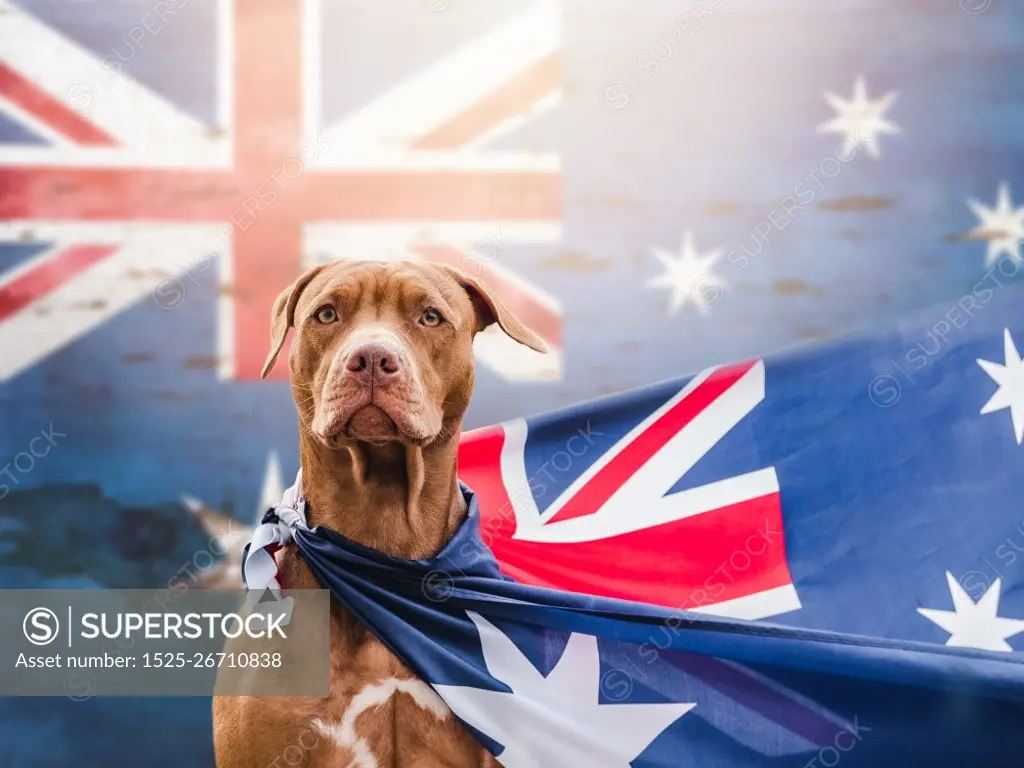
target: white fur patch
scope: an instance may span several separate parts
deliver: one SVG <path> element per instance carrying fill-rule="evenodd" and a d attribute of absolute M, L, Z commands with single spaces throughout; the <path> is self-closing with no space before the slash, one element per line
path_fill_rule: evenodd
<path fill-rule="evenodd" d="M 429 711 L 442 720 L 447 719 L 451 711 L 437 693 L 428 684 L 413 678 L 389 678 L 380 682 L 366 685 L 351 701 L 340 721 L 330 725 L 318 717 L 312 721 L 313 727 L 337 745 L 352 751 L 354 758 L 350 764 L 351 768 L 380 768 L 366 740 L 356 733 L 355 722 L 362 713 L 386 703 L 395 693 L 404 693 L 410 696 L 419 707 Z"/>
<path fill-rule="evenodd" d="M 400 336 L 387 326 L 375 324 L 366 324 L 353 331 L 346 342 L 345 349 L 349 349 L 356 344 L 369 341 L 389 341 L 397 345 L 402 348 L 404 353 L 404 344 Z"/>

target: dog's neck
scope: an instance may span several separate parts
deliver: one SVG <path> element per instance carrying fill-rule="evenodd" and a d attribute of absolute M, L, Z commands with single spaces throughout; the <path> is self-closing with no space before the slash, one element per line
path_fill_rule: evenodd
<path fill-rule="evenodd" d="M 418 559 L 437 555 L 465 518 L 468 509 L 457 482 L 457 436 L 422 447 L 393 443 L 374 445 L 358 442 L 339 448 L 331 449 L 305 435 L 300 444 L 303 493 L 306 499 L 308 526 L 323 525 L 360 544 L 394 557 Z"/>

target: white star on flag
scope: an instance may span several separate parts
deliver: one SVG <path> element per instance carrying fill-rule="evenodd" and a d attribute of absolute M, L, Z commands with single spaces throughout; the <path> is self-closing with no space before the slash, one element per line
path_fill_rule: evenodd
<path fill-rule="evenodd" d="M 211 534 L 211 545 L 215 544 L 222 557 L 215 565 L 196 574 L 193 584 L 205 588 L 236 589 L 242 587 L 241 570 L 244 547 L 252 540 L 254 532 L 268 509 L 280 503 L 284 490 L 279 460 L 276 451 L 270 449 L 267 459 L 260 498 L 255 511 L 254 524 L 250 526 L 223 512 L 214 509 L 189 494 L 182 494 L 181 501 L 196 517 L 204 529 Z"/>
<path fill-rule="evenodd" d="M 459 717 L 505 747 L 497 761 L 507 768 L 535 768 L 542 765 L 586 766 L 590 768 L 627 768 L 663 730 L 696 705 L 692 703 L 649 704 L 599 704 L 601 673 L 597 637 L 573 633 L 555 667 L 546 678 L 505 634 L 479 614 L 467 612 L 479 632 L 487 672 L 513 690 L 509 693 L 462 686 L 434 685 L 435 689 Z"/>
<path fill-rule="evenodd" d="M 884 118 L 884 113 L 893 103 L 897 96 L 896 92 L 890 92 L 875 100 L 868 99 L 864 78 L 858 75 L 851 100 L 847 100 L 830 92 L 825 92 L 825 98 L 837 114 L 834 118 L 818 127 L 818 132 L 836 132 L 844 134 L 844 142 L 854 148 L 864 146 L 872 157 L 881 157 L 877 138 L 881 134 L 896 134 L 901 132 L 899 126 Z"/>
<path fill-rule="evenodd" d="M 662 274 L 649 280 L 646 285 L 651 288 L 668 288 L 671 292 L 669 314 L 674 316 L 689 299 L 704 315 L 721 298 L 725 285 L 714 272 L 714 265 L 725 251 L 718 248 L 702 256 L 696 252 L 692 233 L 688 231 L 683 236 L 680 255 L 676 257 L 671 252 L 658 248 L 653 249 L 654 254 L 666 271 Z"/>
<path fill-rule="evenodd" d="M 1022 259 L 1018 249 L 1024 238 L 1024 207 L 1015 208 L 1012 202 L 1009 185 L 1005 182 L 1000 184 L 995 207 L 990 208 L 973 199 L 968 199 L 967 204 L 979 220 L 979 225 L 969 232 L 969 236 L 984 237 L 988 242 L 985 266 L 990 266 L 1005 252 L 1018 261 Z"/>
<path fill-rule="evenodd" d="M 998 617 L 998 609 L 1002 582 L 998 577 L 976 604 L 947 570 L 947 581 L 954 605 L 954 611 L 918 608 L 918 612 L 951 634 L 945 645 L 985 650 L 1010 652 L 1014 649 L 1005 641 L 1024 630 L 1024 621 Z"/>
<path fill-rule="evenodd" d="M 1000 386 L 997 390 L 981 409 L 980 413 L 984 415 L 1007 408 L 1011 410 L 1011 417 L 1018 446 L 1024 441 L 1024 364 L 1014 342 L 1009 329 L 1004 329 L 1004 347 L 1005 365 L 977 358 L 977 364 Z"/>

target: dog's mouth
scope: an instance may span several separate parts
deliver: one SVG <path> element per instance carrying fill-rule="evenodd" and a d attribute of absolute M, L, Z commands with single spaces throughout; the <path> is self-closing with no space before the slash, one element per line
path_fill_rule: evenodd
<path fill-rule="evenodd" d="M 398 426 L 394 419 L 382 408 L 375 404 L 371 403 L 358 408 L 352 415 L 345 424 L 342 431 L 348 438 L 368 442 L 378 442 L 396 439 L 400 436 Z"/>
<path fill-rule="evenodd" d="M 357 392 L 340 394 L 321 403 L 311 426 L 312 432 L 331 447 L 340 447 L 347 442 L 383 443 L 396 441 L 414 445 L 426 445 L 440 432 L 440 413 L 431 419 L 432 410 L 382 393 Z"/>

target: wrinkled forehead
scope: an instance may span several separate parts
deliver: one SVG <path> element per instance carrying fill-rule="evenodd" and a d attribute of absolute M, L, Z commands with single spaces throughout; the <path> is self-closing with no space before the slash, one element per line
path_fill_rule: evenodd
<path fill-rule="evenodd" d="M 458 326 L 472 315 L 472 304 L 468 296 L 448 271 L 433 264 L 412 262 L 342 261 L 330 265 L 314 278 L 303 292 L 296 309 L 296 320 L 307 316 L 326 303 L 333 303 L 342 315 L 367 314 L 381 320 L 390 314 L 405 315 L 427 305 L 435 307 Z"/>

